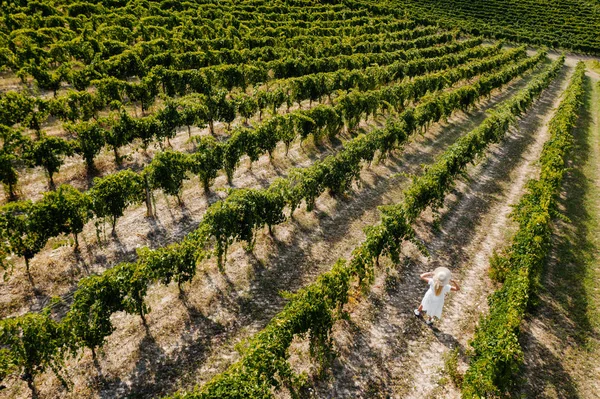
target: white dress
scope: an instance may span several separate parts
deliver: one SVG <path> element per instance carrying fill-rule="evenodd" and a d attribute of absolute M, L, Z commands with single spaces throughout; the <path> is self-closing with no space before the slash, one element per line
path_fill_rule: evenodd
<path fill-rule="evenodd" d="M 442 290 L 439 296 L 435 296 L 434 283 L 434 279 L 428 279 L 429 288 L 424 297 L 421 303 L 423 307 L 423 311 L 426 311 L 429 316 L 434 317 L 441 318 L 442 310 L 444 304 L 444 300 L 447 293 L 451 291 L 451 285 L 445 285 Z"/>

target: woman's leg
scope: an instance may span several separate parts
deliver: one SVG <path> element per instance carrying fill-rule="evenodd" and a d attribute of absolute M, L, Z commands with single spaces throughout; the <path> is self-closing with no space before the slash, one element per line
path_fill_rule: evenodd
<path fill-rule="evenodd" d="M 423 308 L 423 306 L 421 303 L 418 308 L 414 310 L 414 314 L 417 316 L 420 316 Z"/>

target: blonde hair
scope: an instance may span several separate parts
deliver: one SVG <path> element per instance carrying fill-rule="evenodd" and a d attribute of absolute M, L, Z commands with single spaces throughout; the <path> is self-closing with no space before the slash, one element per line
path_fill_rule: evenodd
<path fill-rule="evenodd" d="M 442 293 L 443 288 L 449 283 L 451 278 L 451 274 L 450 270 L 444 267 L 439 267 L 434 270 L 433 276 L 434 284 L 434 292 L 437 297 Z"/>

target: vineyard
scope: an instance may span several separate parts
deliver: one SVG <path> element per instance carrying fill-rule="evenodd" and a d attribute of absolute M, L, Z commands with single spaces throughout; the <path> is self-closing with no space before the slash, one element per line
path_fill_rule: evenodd
<path fill-rule="evenodd" d="M 554 2 L 543 0 L 512 0 L 506 1 L 494 0 L 479 1 L 455 0 L 447 1 L 431 0 L 417 1 L 410 0 L 399 4 L 414 12 L 438 19 L 441 23 L 455 26 L 459 23 L 464 30 L 474 34 L 512 41 L 570 49 L 580 53 L 600 55 L 600 39 L 598 35 L 600 28 L 600 5 L 593 1 L 573 0 Z"/>
<path fill-rule="evenodd" d="M 600 394 L 600 201 L 600 8 L 592 2 L 573 0 L 556 4 L 537 0 L 487 1 L 411 1 L 207 0 L 185 1 L 108 0 L 87 2 L 1 0 L 0 27 L 0 251 L 0 398 L 477 398 L 514 397 L 593 398 Z M 430 327 L 412 313 L 426 291 L 418 276 L 441 265 L 449 268 L 462 287 L 447 298 L 443 318 Z"/>

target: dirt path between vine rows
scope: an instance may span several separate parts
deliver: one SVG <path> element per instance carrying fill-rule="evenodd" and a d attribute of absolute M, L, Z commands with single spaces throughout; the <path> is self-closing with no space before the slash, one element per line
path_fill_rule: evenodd
<path fill-rule="evenodd" d="M 103 378 L 96 378 L 97 371 L 88 353 L 67 362 L 67 370 L 74 384 L 72 392 L 63 391 L 55 377 L 47 373 L 38 380 L 42 396 L 113 398 L 135 394 L 140 397 L 152 397 L 181 388 L 189 389 L 198 383 L 202 383 L 224 369 L 237 358 L 236 344 L 262 328 L 280 310 L 285 302 L 279 295 L 281 289 L 293 291 L 311 282 L 340 256 L 347 256 L 364 237 L 362 228 L 379 220 L 377 205 L 396 202 L 407 180 L 400 172 L 419 173 L 422 163 L 428 163 L 457 137 L 481 123 L 485 110 L 495 103 L 509 97 L 525 85 L 526 80 L 520 79 L 469 114 L 460 113 L 442 126 L 436 125 L 426 134 L 415 139 L 399 157 L 392 157 L 387 162 L 372 166 L 361 174 L 361 184 L 346 198 L 335 199 L 325 194 L 318 200 L 315 212 L 297 211 L 293 220 L 277 227 L 274 240 L 265 233 L 260 233 L 254 253 L 247 253 L 241 245 L 233 245 L 224 274 L 219 273 L 212 263 L 207 264 L 186 290 L 188 294 L 184 301 L 178 298 L 176 287 L 152 286 L 147 301 L 151 309 L 148 318 L 149 330 L 144 329 L 138 317 L 121 314 L 112 317 L 117 330 L 108 339 L 98 365 Z"/>
<path fill-rule="evenodd" d="M 316 380 L 308 390 L 312 397 L 403 398 L 418 398 L 461 397 L 443 371 L 445 354 L 456 348 L 459 354 L 459 369 L 465 369 L 465 348 L 480 314 L 486 311 L 488 294 L 493 287 L 487 276 L 488 259 L 492 252 L 505 244 L 512 228 L 509 216 L 512 204 L 518 201 L 529 178 L 535 176 L 538 168 L 535 163 L 547 138 L 546 125 L 560 99 L 559 95 L 568 82 L 565 76 L 573 70 L 569 66 L 562 73 L 526 115 L 499 145 L 494 145 L 485 159 L 469 171 L 467 181 L 459 183 L 445 203 L 445 207 L 436 218 L 428 211 L 418 226 L 418 234 L 432 255 L 429 259 L 419 255 L 411 245 L 406 245 L 404 262 L 401 266 L 378 273 L 374 287 L 365 300 L 359 300 L 350 308 L 350 321 L 340 321 L 333 330 L 338 353 L 329 378 Z M 428 287 L 418 279 L 419 274 L 432 269 L 438 265 L 444 265 L 450 268 L 461 283 L 462 291 L 451 296 L 445 306 L 443 320 L 432 329 L 412 314 Z"/>

